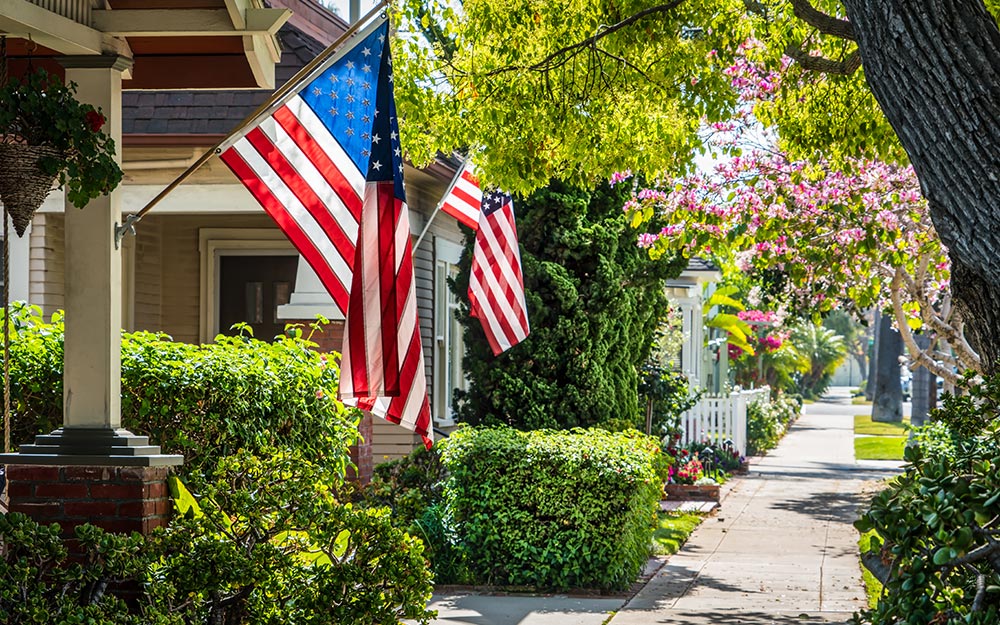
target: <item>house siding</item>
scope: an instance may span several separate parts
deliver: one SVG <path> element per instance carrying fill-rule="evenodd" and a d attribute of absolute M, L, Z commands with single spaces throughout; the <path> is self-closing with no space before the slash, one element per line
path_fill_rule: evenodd
<path fill-rule="evenodd" d="M 133 292 L 134 302 L 133 306 L 134 326 L 135 330 L 159 331 L 163 330 L 163 322 L 161 306 L 162 280 L 162 241 L 160 220 L 151 217 L 145 220 L 137 230 L 135 243 L 134 260 L 135 266 Z"/>
<path fill-rule="evenodd" d="M 36 214 L 32 223 L 29 262 L 29 284 L 30 303 L 40 306 L 46 318 L 56 311 L 64 308 L 65 243 L 63 214 Z"/>

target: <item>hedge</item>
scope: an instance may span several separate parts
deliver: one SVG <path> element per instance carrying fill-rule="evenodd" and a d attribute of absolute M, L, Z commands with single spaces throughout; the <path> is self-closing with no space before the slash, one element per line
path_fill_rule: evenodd
<path fill-rule="evenodd" d="M 163 333 L 135 332 L 122 334 L 122 426 L 138 434 L 146 434 L 167 453 L 184 454 L 186 472 L 211 469 L 220 458 L 243 448 L 255 453 L 270 447 L 292 447 L 309 458 L 344 471 L 349 461 L 348 449 L 357 439 L 357 413 L 335 400 L 339 374 L 337 364 L 309 348 L 312 344 L 296 328 L 291 336 L 282 337 L 272 344 L 242 336 L 218 336 L 213 344 L 197 345 L 174 342 Z M 54 314 L 50 323 L 44 320 L 38 307 L 22 305 L 12 311 L 11 321 L 16 334 L 11 345 L 12 441 L 16 446 L 61 426 L 63 397 L 63 313 Z"/>
<path fill-rule="evenodd" d="M 459 429 L 444 442 L 442 460 L 449 473 L 444 489 L 443 523 L 460 541 L 472 583 L 552 589 L 588 588 L 621 589 L 630 586 L 647 560 L 661 483 L 653 469 L 658 450 L 656 440 L 636 432 L 614 433 L 598 429 L 519 431 L 505 427 Z"/>

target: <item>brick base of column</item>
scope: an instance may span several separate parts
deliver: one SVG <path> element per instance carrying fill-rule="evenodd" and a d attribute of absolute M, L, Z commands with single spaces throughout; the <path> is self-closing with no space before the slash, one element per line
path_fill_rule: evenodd
<path fill-rule="evenodd" d="M 168 467 L 56 466 L 34 465 L 8 465 L 7 472 L 10 511 L 23 513 L 42 524 L 59 523 L 65 536 L 72 536 L 75 526 L 89 523 L 114 533 L 126 533 L 137 532 L 148 535 L 153 529 L 167 524 L 171 510 L 171 502 L 165 481 L 172 470 Z"/>

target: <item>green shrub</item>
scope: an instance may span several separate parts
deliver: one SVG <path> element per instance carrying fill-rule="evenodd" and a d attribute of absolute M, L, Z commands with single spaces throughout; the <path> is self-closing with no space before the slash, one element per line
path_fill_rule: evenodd
<path fill-rule="evenodd" d="M 387 509 L 367 508 L 340 503 L 331 493 L 340 476 L 295 454 L 276 453 L 266 458 L 242 452 L 223 460 L 210 476 L 192 475 L 191 484 L 201 498 L 200 514 L 193 507 L 153 537 L 152 551 L 160 555 L 152 571 L 157 583 L 171 590 L 172 609 L 183 612 L 191 623 L 263 624 L 276 623 L 319 625 L 366 625 L 412 619 L 425 624 L 434 615 L 425 609 L 433 588 L 421 542 L 392 526 Z"/>
<path fill-rule="evenodd" d="M 349 462 L 348 447 L 357 440 L 357 412 L 335 400 L 339 373 L 338 365 L 312 350 L 296 329 L 293 336 L 284 336 L 272 344 L 245 337 L 217 337 L 216 342 L 200 346 L 170 341 L 166 335 L 141 332 L 122 334 L 122 425 L 138 434 L 146 434 L 167 453 L 184 453 L 186 471 L 212 468 L 219 459 L 239 449 L 258 451 L 272 446 L 291 447 L 342 472 Z M 13 312 L 11 321 L 16 333 L 11 348 L 11 381 L 13 405 L 12 440 L 15 444 L 30 441 L 35 434 L 46 433 L 62 425 L 63 315 L 55 313 L 50 323 L 45 322 L 38 307 L 21 307 Z"/>
<path fill-rule="evenodd" d="M 125 625 L 180 625 L 181 619 L 156 605 L 141 601 L 133 613 L 113 591 L 120 590 L 120 583 L 130 583 L 134 589 L 139 587 L 148 557 L 142 537 L 109 534 L 98 528 L 88 525 L 75 527 L 75 557 L 71 557 L 58 524 L 40 525 L 21 513 L 0 514 L 0 621 L 6 625 L 53 623 L 113 623 Z"/>
<path fill-rule="evenodd" d="M 661 483 L 654 470 L 655 457 L 659 452 L 656 440 L 636 432 L 612 433 L 601 429 L 523 432 L 502 428 L 461 428 L 444 441 L 442 459 L 449 473 L 445 484 L 444 523 L 459 536 L 473 583 L 552 589 L 586 588 L 623 589 L 633 582 L 647 560 Z"/>
<path fill-rule="evenodd" d="M 508 425 L 522 430 L 602 426 L 612 421 L 611 427 L 642 427 L 645 421 L 645 401 L 640 402 L 638 383 L 667 303 L 663 290 L 664 280 L 679 275 L 688 261 L 679 256 L 652 261 L 644 250 L 636 246 L 636 235 L 620 208 L 630 194 L 630 185 L 579 188 L 554 179 L 549 186 L 515 201 L 527 307 L 530 312 L 531 334 L 520 344 L 495 358 L 486 340 L 480 321 L 463 312 L 466 372 L 470 381 L 467 392 L 460 393 L 459 420 L 475 425 Z M 467 238 L 467 251 L 460 264 L 460 272 L 451 287 L 463 302 L 468 286 L 473 238 Z"/>
<path fill-rule="evenodd" d="M 801 409 L 800 403 L 794 398 L 784 393 L 779 393 L 768 401 L 760 401 L 754 402 L 748 406 L 747 423 L 747 455 L 759 455 L 773 448 L 777 445 L 790 423 L 798 417 Z"/>
<path fill-rule="evenodd" d="M 855 525 L 863 532 L 875 531 L 868 554 L 863 554 L 864 563 L 886 586 L 876 608 L 862 613 L 857 621 L 879 625 L 992 625 L 1000 621 L 1000 545 L 997 541 L 1000 524 L 1000 386 L 995 376 L 980 385 L 973 385 L 966 397 L 945 399 L 944 408 L 931 412 L 936 424 L 916 430 L 915 443 L 906 448 L 904 457 L 908 464 L 903 474 L 892 480 L 884 490 L 874 497 L 869 509 Z"/>

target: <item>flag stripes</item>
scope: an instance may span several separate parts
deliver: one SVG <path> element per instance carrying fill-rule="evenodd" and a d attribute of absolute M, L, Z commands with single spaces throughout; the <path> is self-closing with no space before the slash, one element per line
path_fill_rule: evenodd
<path fill-rule="evenodd" d="M 484 197 L 474 248 L 468 293 L 472 315 L 479 318 L 494 355 L 498 355 L 525 339 L 530 331 L 528 319 L 512 201 L 508 194 L 492 193 Z"/>
<path fill-rule="evenodd" d="M 460 175 L 446 197 L 441 207 L 443 211 L 455 218 L 465 225 L 473 229 L 477 229 L 479 225 L 479 216 L 483 195 L 477 179 L 474 174 L 474 169 L 471 162 L 467 162 Z"/>

